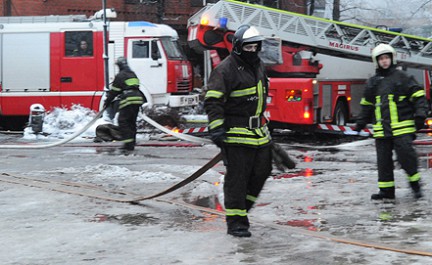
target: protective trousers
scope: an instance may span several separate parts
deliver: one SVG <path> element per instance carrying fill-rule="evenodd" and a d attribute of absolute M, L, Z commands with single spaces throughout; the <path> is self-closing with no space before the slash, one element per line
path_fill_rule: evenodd
<path fill-rule="evenodd" d="M 123 148 L 127 150 L 134 150 L 135 145 L 136 141 L 136 131 L 137 133 L 136 122 L 137 118 L 140 107 L 140 105 L 136 104 L 131 104 L 119 109 L 119 113 L 118 120 L 120 134 L 122 135 L 122 140 L 124 144 Z"/>
<path fill-rule="evenodd" d="M 398 137 L 377 139 L 376 140 L 377 163 L 378 167 L 378 185 L 380 189 L 391 188 L 395 188 L 393 169 L 394 171 L 394 166 L 392 156 L 393 155 L 392 151 L 395 150 L 397 156 L 397 160 L 403 169 L 407 174 L 410 182 L 418 181 L 421 177 L 418 173 L 418 161 L 416 152 L 412 144 L 413 140 L 413 134 L 406 134 Z"/>
<path fill-rule="evenodd" d="M 226 169 L 227 169 L 224 181 L 224 201 L 226 212 L 226 218 L 228 229 L 249 228 L 249 223 L 247 214 L 254 204 L 266 181 L 272 170 L 272 165 L 271 148 L 269 145 L 264 147 L 256 148 L 240 146 L 233 146 L 225 145 L 225 153 L 227 162 Z"/>

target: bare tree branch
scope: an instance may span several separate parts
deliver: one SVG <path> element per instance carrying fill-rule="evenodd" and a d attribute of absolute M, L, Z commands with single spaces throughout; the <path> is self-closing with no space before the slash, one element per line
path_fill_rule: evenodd
<path fill-rule="evenodd" d="M 426 1 L 422 4 L 414 11 L 412 12 L 410 18 L 411 18 L 418 12 L 422 9 L 428 4 L 432 2 L 432 0 L 428 0 Z"/>

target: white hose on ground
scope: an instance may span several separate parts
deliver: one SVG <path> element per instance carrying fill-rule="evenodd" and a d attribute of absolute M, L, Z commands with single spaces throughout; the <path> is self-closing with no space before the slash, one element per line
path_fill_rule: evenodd
<path fill-rule="evenodd" d="M 143 114 L 143 116 L 144 120 L 156 128 L 162 131 L 179 139 L 191 142 L 206 144 L 212 143 L 212 141 L 208 139 L 197 137 L 185 134 L 179 133 L 172 131 L 156 122 L 147 116 L 148 115 Z"/>
<path fill-rule="evenodd" d="M 78 131 L 71 135 L 69 138 L 61 140 L 61 141 L 49 144 L 44 144 L 24 145 L 0 145 L 0 149 L 40 149 L 53 147 L 61 145 L 71 141 L 80 135 L 93 125 L 102 115 L 105 110 L 106 109 L 103 109 L 85 126 Z"/>
<path fill-rule="evenodd" d="M 19 145 L 0 145 L 0 149 L 38 149 L 49 148 L 61 145 L 67 143 L 71 141 L 80 135 L 93 125 L 102 115 L 105 109 L 103 109 L 85 126 L 78 131 L 73 134 L 68 138 L 55 143 L 45 144 L 37 144 L 29 145 L 25 144 Z M 170 130 L 159 124 L 144 114 L 143 116 L 145 121 L 152 125 L 156 128 L 181 140 L 198 143 L 205 144 L 212 143 L 212 141 L 208 139 L 193 136 L 175 132 Z"/>

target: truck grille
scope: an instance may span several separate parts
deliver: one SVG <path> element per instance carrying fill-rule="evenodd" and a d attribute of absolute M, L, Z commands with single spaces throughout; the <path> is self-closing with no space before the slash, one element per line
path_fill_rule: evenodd
<path fill-rule="evenodd" d="M 190 81 L 186 79 L 182 80 L 178 80 L 177 83 L 177 91 L 180 92 L 188 92 L 189 90 L 190 85 Z"/>

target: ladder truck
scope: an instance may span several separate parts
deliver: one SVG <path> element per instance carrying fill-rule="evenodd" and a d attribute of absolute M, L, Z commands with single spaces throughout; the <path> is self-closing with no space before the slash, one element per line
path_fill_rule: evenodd
<path fill-rule="evenodd" d="M 355 120 L 361 109 L 359 103 L 362 96 L 366 80 L 374 74 L 374 67 L 371 62 L 371 50 L 380 43 L 391 44 L 397 50 L 397 59 L 401 66 L 414 75 L 419 82 L 423 82 L 428 99 L 430 99 L 430 72 L 432 65 L 432 39 L 324 19 L 232 0 L 222 0 L 214 4 L 209 4 L 192 16 L 188 21 L 188 42 L 190 47 L 198 51 L 211 50 L 212 58 L 231 50 L 232 35 L 241 24 L 248 24 L 256 27 L 263 36 L 272 38 L 277 37 L 281 40 L 280 50 L 282 63 L 268 66 L 267 71 L 270 80 L 267 115 L 271 121 L 269 125 L 271 129 L 290 129 L 300 131 L 339 131 L 351 130 L 346 124 Z M 263 43 L 263 52 L 267 48 Z"/>

